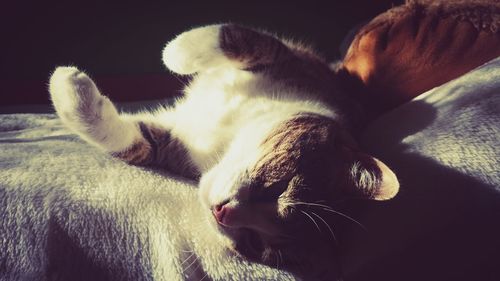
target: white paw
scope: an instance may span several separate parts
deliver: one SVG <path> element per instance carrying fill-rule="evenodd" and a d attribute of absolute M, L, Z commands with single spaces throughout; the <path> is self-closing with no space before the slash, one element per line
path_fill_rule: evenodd
<path fill-rule="evenodd" d="M 83 133 L 94 130 L 106 123 L 112 122 L 118 118 L 118 114 L 114 106 L 108 98 L 100 94 L 99 90 L 93 81 L 83 72 L 74 67 L 58 67 L 51 76 L 49 84 L 49 89 L 54 107 L 57 113 L 63 122 L 76 132 Z"/>
<path fill-rule="evenodd" d="M 126 122 L 121 119 L 116 109 L 110 100 L 106 97 L 101 95 L 94 82 L 84 73 L 73 67 L 58 67 L 51 76 L 49 84 L 49 89 L 52 101 L 57 113 L 63 122 L 72 130 L 85 140 L 102 148 L 109 151 L 121 151 L 131 145 L 139 134 L 138 129 L 132 122 Z"/>
<path fill-rule="evenodd" d="M 54 107 L 59 115 L 63 119 L 69 119 L 76 118 L 83 115 L 88 115 L 92 113 L 97 105 L 101 96 L 94 82 L 84 73 L 80 71 L 75 67 L 58 67 L 51 76 L 49 84 L 49 89 Z"/>
<path fill-rule="evenodd" d="M 213 68 L 219 66 L 227 60 L 219 46 L 219 39 L 220 25 L 210 25 L 208 26 L 196 28 L 181 34 L 167 44 L 163 51 L 163 61 L 167 68 L 176 73 L 181 74 L 191 74 Z"/>

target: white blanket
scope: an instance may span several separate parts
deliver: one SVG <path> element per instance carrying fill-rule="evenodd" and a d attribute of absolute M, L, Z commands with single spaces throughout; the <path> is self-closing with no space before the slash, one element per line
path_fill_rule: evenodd
<path fill-rule="evenodd" d="M 127 165 L 106 155 L 70 134 L 53 114 L 0 115 L 0 280 L 282 280 L 294 280 L 288 274 L 256 264 L 250 264 L 229 255 L 218 245 L 216 235 L 206 224 L 206 212 L 198 202 L 195 185 L 161 172 Z M 354 211 L 371 232 L 369 241 L 361 234 L 354 233 L 350 242 L 353 246 L 345 259 L 347 280 L 467 280 L 500 280 L 496 265 L 500 259 L 500 128 L 500 59 L 497 59 L 462 77 L 430 91 L 373 123 L 364 136 L 365 146 L 393 168 L 401 179 L 401 194 L 392 202 L 353 202 L 361 207 Z"/>
<path fill-rule="evenodd" d="M 0 280 L 163 280 L 293 280 L 288 274 L 260 265 L 248 263 L 227 255 L 217 242 L 215 235 L 205 222 L 206 210 L 201 210 L 194 185 L 160 172 L 127 165 L 84 143 L 65 129 L 54 115 L 20 115 L 0 115 Z"/>

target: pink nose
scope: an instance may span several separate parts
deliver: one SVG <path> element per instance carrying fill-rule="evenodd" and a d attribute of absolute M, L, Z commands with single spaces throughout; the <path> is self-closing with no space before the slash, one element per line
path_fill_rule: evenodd
<path fill-rule="evenodd" d="M 224 216 L 226 215 L 227 209 L 226 202 L 219 204 L 214 206 L 212 211 L 214 216 L 218 223 L 224 223 Z"/>

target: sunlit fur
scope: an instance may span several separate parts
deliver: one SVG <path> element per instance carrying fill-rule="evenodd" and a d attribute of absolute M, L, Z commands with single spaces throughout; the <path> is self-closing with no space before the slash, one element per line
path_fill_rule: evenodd
<path fill-rule="evenodd" d="M 192 75 L 191 81 L 173 107 L 161 108 L 154 112 L 135 115 L 119 115 L 109 100 L 102 95 L 89 77 L 74 67 L 60 67 L 54 73 L 50 81 L 50 91 L 55 108 L 63 122 L 87 141 L 130 163 L 142 165 L 157 164 L 173 169 L 191 170 L 200 175 L 200 199 L 206 210 L 205 215 L 217 231 L 229 238 L 227 247 L 248 259 L 288 270 L 301 275 L 309 275 L 328 280 L 336 277 L 335 235 L 332 229 L 332 214 L 355 221 L 334 209 L 333 201 L 344 195 L 351 195 L 380 200 L 392 198 L 397 192 L 399 185 L 395 176 L 387 166 L 370 156 L 363 154 L 349 135 L 358 108 L 335 84 L 335 73 L 311 51 L 301 46 L 282 42 L 272 36 L 232 25 L 215 25 L 195 29 L 181 34 L 165 47 L 163 57 L 165 65 L 175 73 Z M 222 227 L 212 216 L 212 209 L 223 202 L 231 210 L 232 218 L 229 227 Z M 166 158 L 174 152 L 186 157 L 176 157 L 175 162 L 153 161 L 155 157 Z M 162 145 L 158 141 L 166 136 L 173 143 L 164 150 L 152 151 Z M 251 39 L 254 47 L 242 44 Z"/>

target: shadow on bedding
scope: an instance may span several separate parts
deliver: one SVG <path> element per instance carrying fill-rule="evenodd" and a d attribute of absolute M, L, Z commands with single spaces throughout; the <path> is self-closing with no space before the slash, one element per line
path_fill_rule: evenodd
<path fill-rule="evenodd" d="M 466 166 L 454 167 L 447 164 L 440 155 L 424 155 L 423 151 L 428 147 L 442 149 L 439 145 L 458 138 L 462 140 L 484 140 L 471 147 L 495 146 L 495 138 L 478 129 L 479 126 L 489 126 L 480 121 L 471 131 L 465 130 L 463 136 L 454 132 L 454 122 L 464 122 L 465 126 L 474 126 L 474 116 L 464 111 L 468 107 L 460 103 L 455 103 L 450 111 L 450 121 L 439 115 L 433 106 L 423 101 L 415 101 L 406 105 L 403 112 L 396 116 L 404 121 L 391 124 L 391 132 L 385 139 L 371 139 L 367 145 L 376 149 L 384 162 L 393 167 L 401 183 L 400 192 L 396 198 L 388 202 L 353 202 L 348 212 L 361 219 L 363 224 L 369 229 L 368 238 L 357 234 L 351 237 L 347 250 L 352 252 L 346 262 L 352 262 L 346 280 L 353 281 L 384 280 L 388 281 L 405 280 L 409 281 L 418 280 L 435 281 L 448 280 L 460 281 L 471 280 L 500 280 L 500 269 L 497 264 L 500 259 L 500 188 L 497 175 L 486 174 L 480 168 L 488 168 L 496 163 L 495 158 L 480 164 L 474 163 L 477 159 L 466 155 L 457 162 Z M 491 106 L 492 96 L 484 96 L 486 104 L 476 99 L 477 105 L 476 109 L 483 110 L 484 106 Z M 443 141 L 442 136 L 431 134 L 436 128 L 449 133 L 450 140 Z M 408 139 L 409 136 L 417 136 L 422 133 L 421 139 Z M 465 113 L 470 119 L 461 120 Z M 495 123 L 494 118 L 486 121 Z M 365 262 L 355 264 L 361 259 Z M 459 142 L 454 144 L 462 148 Z M 455 151 L 460 156 L 462 151 Z"/>

